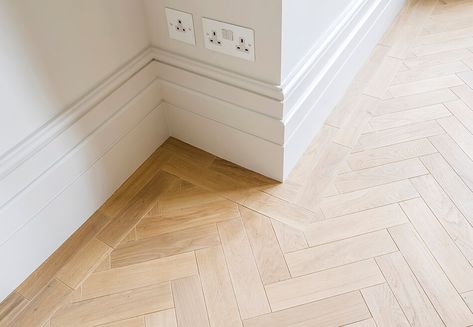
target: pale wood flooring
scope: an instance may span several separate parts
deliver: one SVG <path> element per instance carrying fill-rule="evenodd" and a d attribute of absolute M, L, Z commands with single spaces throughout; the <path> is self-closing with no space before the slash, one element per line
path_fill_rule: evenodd
<path fill-rule="evenodd" d="M 473 1 L 420 0 L 410 1 L 364 67 L 286 182 L 280 184 L 171 138 L 147 160 L 129 180 L 56 252 L 0 305 L 0 326 L 35 327 L 79 326 L 138 327 L 210 327 L 349 326 L 354 327 L 415 326 L 473 326 Z"/>

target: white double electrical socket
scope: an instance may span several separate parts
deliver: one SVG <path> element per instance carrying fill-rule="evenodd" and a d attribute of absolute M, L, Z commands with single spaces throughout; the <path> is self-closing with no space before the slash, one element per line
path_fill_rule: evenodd
<path fill-rule="evenodd" d="M 204 40 L 205 47 L 208 49 L 226 54 L 250 61 L 255 61 L 254 31 L 251 29 L 214 20 L 203 18 L 202 20 L 203 24 Z"/>
<path fill-rule="evenodd" d="M 167 20 L 169 35 L 170 38 L 184 42 L 195 46 L 195 36 L 194 29 L 193 18 L 192 14 L 184 12 L 169 8 L 165 8 L 165 11 Z"/>

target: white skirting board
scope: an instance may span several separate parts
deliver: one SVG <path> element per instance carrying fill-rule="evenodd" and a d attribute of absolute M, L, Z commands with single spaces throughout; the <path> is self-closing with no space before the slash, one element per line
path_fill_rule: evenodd
<path fill-rule="evenodd" d="M 163 109 L 161 105 L 160 85 L 151 69 L 146 67 L 131 76 L 123 85 L 107 96 L 83 116 L 76 120 L 48 144 L 57 144 L 51 148 L 44 146 L 15 170 L 0 181 L 0 185 L 9 186 L 2 189 L 5 193 L 13 196 L 1 198 L 5 202 L 0 211 L 1 232 L 0 257 L 2 264 L 0 275 L 0 300 L 4 298 L 12 291 L 67 239 L 70 235 L 88 219 L 105 201 L 169 136 Z M 25 176 L 32 178 L 20 189 L 16 189 L 16 185 L 22 185 Z M 24 169 L 24 174 L 15 175 L 16 170 Z M 51 157 L 55 159 L 48 163 L 44 161 Z M 37 166 L 43 170 L 33 170 Z M 28 171 L 25 167 L 31 167 Z"/>
<path fill-rule="evenodd" d="M 323 43 L 325 48 L 305 57 L 305 62 L 299 64 L 300 70 L 281 85 L 267 84 L 158 49 L 150 48 L 114 75 L 72 108 L 26 140 L 6 158 L 0 158 L 0 271 L 0 301 L 13 290 L 69 237 L 138 167 L 158 147 L 171 135 L 218 156 L 277 180 L 283 180 L 290 172 L 375 46 L 404 4 L 404 0 L 366 0 L 361 6 L 350 11 Z"/>

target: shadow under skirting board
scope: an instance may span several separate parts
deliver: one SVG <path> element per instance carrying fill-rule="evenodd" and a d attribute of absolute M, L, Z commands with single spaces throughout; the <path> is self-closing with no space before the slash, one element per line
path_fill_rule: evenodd
<path fill-rule="evenodd" d="M 367 0 L 346 14 L 322 43 L 323 51 L 317 45 L 298 67 L 304 67 L 280 87 L 251 79 L 154 48 L 148 49 L 84 98 L 83 103 L 67 111 L 23 143 L 22 150 L 8 159 L 8 169 L 0 168 L 0 260 L 2 267 L 0 282 L 0 301 L 12 291 L 46 259 L 111 196 L 114 192 L 170 135 L 244 167 L 280 181 L 286 178 L 377 43 L 404 4 L 404 0 Z"/>

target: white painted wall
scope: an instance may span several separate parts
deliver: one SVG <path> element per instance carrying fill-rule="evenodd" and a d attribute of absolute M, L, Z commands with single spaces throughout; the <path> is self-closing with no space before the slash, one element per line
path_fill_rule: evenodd
<path fill-rule="evenodd" d="M 0 156 L 69 106 L 89 91 L 149 45 L 144 15 L 144 7 L 141 0 L 5 0 L 0 3 Z"/>
<path fill-rule="evenodd" d="M 281 43 L 281 0 L 177 0 L 145 0 L 146 7 L 152 44 L 157 47 L 200 61 L 269 83 L 276 84 L 280 83 Z M 255 33 L 255 47 L 256 62 L 250 62 L 205 49 L 203 44 L 202 17 L 210 18 L 254 29 Z M 164 7 L 174 8 L 193 14 L 196 36 L 196 47 L 169 38 Z"/>
<path fill-rule="evenodd" d="M 355 2 L 366 1 L 364 0 L 335 0 L 325 1 L 303 0 L 282 0 L 282 57 L 281 80 L 284 81 L 296 67 L 301 60 L 315 47 L 321 42 L 336 24 L 337 20 L 349 6 Z"/>

